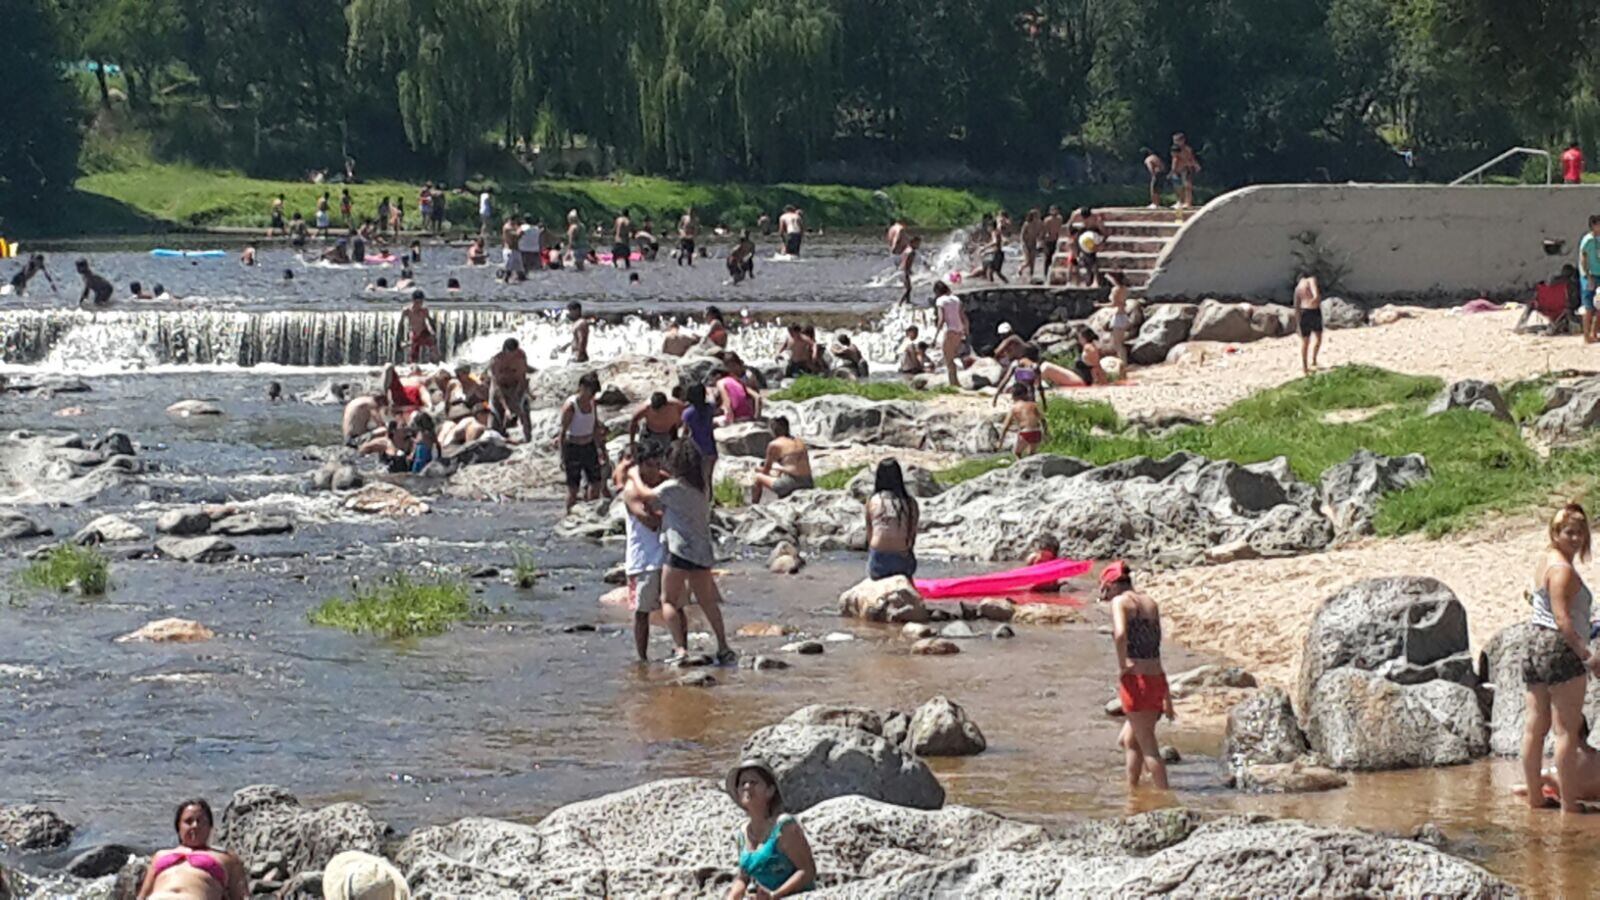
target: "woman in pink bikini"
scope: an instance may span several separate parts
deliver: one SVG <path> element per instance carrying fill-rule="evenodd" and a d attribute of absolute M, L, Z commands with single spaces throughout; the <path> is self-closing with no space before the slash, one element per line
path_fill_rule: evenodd
<path fill-rule="evenodd" d="M 138 900 L 244 900 L 248 895 L 248 876 L 242 863 L 235 855 L 208 847 L 214 823 L 212 809 L 204 799 L 191 799 L 179 803 L 174 822 L 179 841 L 177 848 L 155 854 L 137 896 Z"/>

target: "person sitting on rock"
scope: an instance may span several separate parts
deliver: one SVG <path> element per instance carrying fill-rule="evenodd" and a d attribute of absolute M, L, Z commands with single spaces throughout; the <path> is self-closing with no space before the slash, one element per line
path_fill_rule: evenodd
<path fill-rule="evenodd" d="M 751 504 L 760 504 L 763 489 L 769 490 L 781 500 L 802 489 L 814 488 L 814 484 L 808 448 L 803 441 L 791 435 L 789 422 L 786 417 L 778 416 L 772 419 L 770 425 L 774 437 L 768 446 L 762 466 L 754 477 Z"/>
<path fill-rule="evenodd" d="M 191 799 L 179 803 L 173 823 L 179 840 L 178 847 L 154 854 L 137 895 L 138 900 L 242 900 L 249 896 L 248 874 L 239 858 L 233 854 L 210 848 L 208 843 L 214 826 L 214 817 L 209 803 L 203 799 Z"/>
<path fill-rule="evenodd" d="M 682 330 L 687 319 L 681 314 L 676 314 L 669 322 L 662 341 L 662 350 L 664 354 L 682 357 L 702 340 L 699 335 Z"/>
<path fill-rule="evenodd" d="M 750 759 L 741 762 L 730 771 L 725 782 L 727 791 L 750 818 L 735 837 L 739 854 L 738 872 L 727 896 L 729 900 L 751 897 L 762 900 L 792 896 L 813 889 L 816 876 L 816 866 L 811 848 L 800 823 L 792 816 L 785 814 L 776 776 L 767 764 L 759 760 Z"/>
<path fill-rule="evenodd" d="M 711 382 L 716 394 L 715 404 L 723 411 L 722 424 L 733 424 L 739 422 L 754 420 L 760 416 L 762 405 L 762 398 L 759 392 L 752 389 L 724 368 L 719 368 L 712 373 Z"/>
<path fill-rule="evenodd" d="M 851 377 L 866 378 L 869 374 L 868 364 L 859 348 L 854 345 L 846 334 L 840 333 L 835 336 L 834 341 L 829 350 L 835 361 L 835 370 L 846 370 Z"/>
<path fill-rule="evenodd" d="M 372 437 L 384 429 L 384 417 L 388 404 L 388 395 L 380 391 L 358 396 L 347 404 L 343 412 L 342 432 L 346 445 L 350 447 L 359 447 Z"/>

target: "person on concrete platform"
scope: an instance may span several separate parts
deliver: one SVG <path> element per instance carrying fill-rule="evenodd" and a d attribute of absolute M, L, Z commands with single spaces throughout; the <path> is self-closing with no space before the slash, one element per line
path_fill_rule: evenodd
<path fill-rule="evenodd" d="M 1562 154 L 1560 159 L 1564 184 L 1581 184 L 1583 180 L 1584 166 L 1584 156 L 1578 142 L 1573 140 Z"/>

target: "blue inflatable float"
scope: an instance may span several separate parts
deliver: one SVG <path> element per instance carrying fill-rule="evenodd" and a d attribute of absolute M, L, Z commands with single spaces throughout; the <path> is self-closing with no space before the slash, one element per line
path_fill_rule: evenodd
<path fill-rule="evenodd" d="M 221 250 L 180 250 L 164 248 L 158 248 L 150 251 L 151 257 L 159 258 L 215 259 L 227 257 L 227 251 Z"/>

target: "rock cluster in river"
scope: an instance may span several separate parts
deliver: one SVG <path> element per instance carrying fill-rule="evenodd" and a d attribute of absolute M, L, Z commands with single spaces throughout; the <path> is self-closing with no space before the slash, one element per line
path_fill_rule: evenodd
<path fill-rule="evenodd" d="M 123 432 L 111 431 L 92 441 L 76 434 L 42 434 L 26 431 L 16 431 L 0 438 L 0 491 L 12 492 L 25 502 L 72 506 L 105 499 L 150 500 L 150 493 L 138 477 L 152 467 L 137 456 L 132 440 Z"/>

